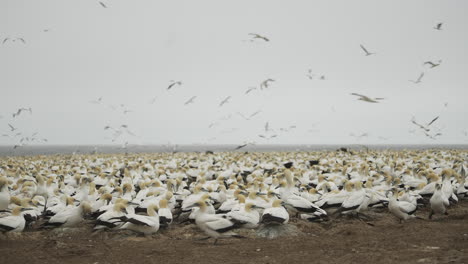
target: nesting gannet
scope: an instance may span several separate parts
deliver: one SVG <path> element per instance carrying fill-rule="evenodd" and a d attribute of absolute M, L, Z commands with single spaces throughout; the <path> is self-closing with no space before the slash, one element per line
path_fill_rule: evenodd
<path fill-rule="evenodd" d="M 261 222 L 267 224 L 284 224 L 288 223 L 289 219 L 289 215 L 287 211 L 282 205 L 282 200 L 277 200 L 273 201 L 272 206 L 272 207 L 265 209 L 263 213 L 261 218 Z"/>
<path fill-rule="evenodd" d="M 397 198 L 397 191 L 394 189 L 393 191 L 389 192 L 389 197 L 388 208 L 391 213 L 399 219 L 400 224 L 402 220 L 406 220 L 416 217 L 413 215 L 417 209 L 417 206 L 409 202 L 405 201 L 398 201 Z"/>
<path fill-rule="evenodd" d="M 199 208 L 196 213 L 195 220 L 196 225 L 209 236 L 215 239 L 214 244 L 216 244 L 219 238 L 228 237 L 241 237 L 231 231 L 239 226 L 227 219 L 226 215 L 210 214 L 206 213 L 207 207 L 207 201 L 201 200 L 193 205 Z"/>
<path fill-rule="evenodd" d="M 59 212 L 53 216 L 49 219 L 45 226 L 52 227 L 74 227 L 81 223 L 84 219 L 84 215 L 91 212 L 91 205 L 87 202 L 82 202 L 79 206 L 71 208 L 67 208 Z"/>
<path fill-rule="evenodd" d="M 159 222 L 161 227 L 165 227 L 169 226 L 172 222 L 173 220 L 173 216 L 171 211 L 168 207 L 168 201 L 165 199 L 161 199 L 159 203 L 158 216 L 159 214 Z"/>
<path fill-rule="evenodd" d="M 369 56 L 374 54 L 376 53 L 372 53 L 367 50 L 361 43 L 360 45 L 361 49 L 365 52 L 365 56 Z"/>
<path fill-rule="evenodd" d="M 252 203 L 246 203 L 248 204 L 243 204 L 238 210 L 234 210 L 226 214 L 227 218 L 232 221 L 240 225 L 240 227 L 244 228 L 248 228 L 252 229 L 257 227 L 259 223 L 260 219 L 260 217 L 259 212 L 254 209 L 258 207 Z"/>
<path fill-rule="evenodd" d="M 126 229 L 130 230 L 147 235 L 155 234 L 159 229 L 160 224 L 159 220 L 159 216 L 156 212 L 157 206 L 153 204 L 153 205 L 148 206 L 147 211 L 148 216 L 132 214 L 127 215 L 120 217 L 120 221 L 126 222 L 119 229 Z"/>
<path fill-rule="evenodd" d="M 8 179 L 5 177 L 0 177 L 0 211 L 8 209 L 8 206 L 10 202 L 10 194 L 8 188 Z"/>
<path fill-rule="evenodd" d="M 21 207 L 18 206 L 13 209 L 11 215 L 10 215 L 0 218 L 0 231 L 5 232 L 22 232 L 25 226 L 26 222 L 24 217 L 22 214 L 23 211 L 28 210 L 30 209 Z"/>
<path fill-rule="evenodd" d="M 447 215 L 448 214 L 446 208 L 448 205 L 449 207 L 449 201 L 447 197 L 445 197 L 442 191 L 442 185 L 440 184 L 436 184 L 435 189 L 435 191 L 430 200 L 430 204 L 431 210 L 429 215 L 429 219 L 432 219 L 433 214 L 443 214 Z"/>
<path fill-rule="evenodd" d="M 112 210 L 108 210 L 108 211 L 102 214 L 96 219 L 96 223 L 94 228 L 95 230 L 106 229 L 111 229 L 118 228 L 123 225 L 122 224 L 118 219 L 126 214 L 126 205 L 122 203 L 116 203 L 115 205 L 114 203 Z"/>

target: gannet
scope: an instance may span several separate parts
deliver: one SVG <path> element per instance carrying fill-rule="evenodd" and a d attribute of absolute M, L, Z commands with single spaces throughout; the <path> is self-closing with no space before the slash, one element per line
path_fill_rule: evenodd
<path fill-rule="evenodd" d="M 214 244 L 216 244 L 219 238 L 228 237 L 241 237 L 231 231 L 239 226 L 227 219 L 226 215 L 210 214 L 206 212 L 208 203 L 202 199 L 193 205 L 199 208 L 196 213 L 195 220 L 196 225 L 209 236 L 215 239 Z"/>
<path fill-rule="evenodd" d="M 22 214 L 23 211 L 28 210 L 30 209 L 21 207 L 18 206 L 13 209 L 11 215 L 10 215 L 0 218 L 0 231 L 5 232 L 22 232 L 24 229 L 26 222 L 24 217 Z"/>
<path fill-rule="evenodd" d="M 276 199 L 278 200 L 273 201 L 272 207 L 265 209 L 263 213 L 261 218 L 261 222 L 267 224 L 284 224 L 288 223 L 289 219 L 289 215 L 287 211 L 282 205 L 282 200 Z"/>
<path fill-rule="evenodd" d="M 157 206 L 153 204 L 147 207 L 147 216 L 132 214 L 125 215 L 119 218 L 121 221 L 126 222 L 119 229 L 126 229 L 130 230 L 147 235 L 155 234 L 159 229 L 160 224 L 159 220 L 159 216 L 156 212 Z"/>
<path fill-rule="evenodd" d="M 71 208 L 67 208 L 59 212 L 53 216 L 49 219 L 45 226 L 54 227 L 74 227 L 81 223 L 84 219 L 84 215 L 91 212 L 91 205 L 87 202 L 81 202 L 81 205 Z"/>
<path fill-rule="evenodd" d="M 429 215 L 429 219 L 432 219 L 433 214 L 443 214 L 447 215 L 448 214 L 446 208 L 448 205 L 449 207 L 449 201 L 447 197 L 445 197 L 442 191 L 442 185 L 438 183 L 435 187 L 435 191 L 430 200 L 430 204 L 431 210 Z"/>

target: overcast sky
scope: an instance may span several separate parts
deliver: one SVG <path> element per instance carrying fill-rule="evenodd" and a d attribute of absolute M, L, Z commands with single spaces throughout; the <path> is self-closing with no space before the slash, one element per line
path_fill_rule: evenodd
<path fill-rule="evenodd" d="M 311 144 L 467 143 L 468 99 L 468 1 L 396 1 L 310 1 L 255 1 L 251 0 L 221 1 L 179 0 L 165 1 L 143 0 L 137 1 L 103 0 L 104 8 L 96 0 L 1 0 L 0 5 L 0 41 L 9 38 L 0 48 L 0 133 L 11 135 L 20 131 L 23 136 L 35 135 L 49 140 L 47 144 L 121 144 L 127 141 L 131 144 L 191 143 L 241 143 L 245 141 L 280 144 L 304 143 Z M 411 122 L 413 115 L 418 123 L 425 124 L 440 116 L 431 126 L 430 134 L 442 133 L 436 140 L 430 139 Z M 386 98 L 378 104 L 359 101 L 351 93 Z M 106 125 L 117 128 L 123 124 L 128 125 L 128 131 L 117 137 L 111 129 L 103 130 Z M 1 136 L 0 144 L 17 144 L 21 136 L 15 138 Z M 12 115 L 19 107 L 32 108 L 32 114 L 24 112 L 13 119 Z M 260 83 L 269 78 L 276 80 L 267 89 L 259 90 Z M 249 33 L 257 33 L 268 38 L 269 42 L 258 39 L 252 42 Z M 423 63 L 429 60 L 435 62 L 442 60 L 441 65 L 432 69 Z M 247 116 L 257 111 L 262 111 L 250 120 L 244 120 L 237 112 Z M 172 80 L 181 81 L 182 85 L 166 90 Z M 408 80 L 416 80 L 422 71 L 425 75 L 419 84 L 413 84 Z M 359 44 L 376 54 L 366 57 Z M 308 69 L 317 75 L 311 80 L 307 77 Z M 232 98 L 220 108 L 219 103 L 228 96 Z M 183 105 L 192 96 L 197 96 L 192 104 Z M 264 128 L 267 121 L 272 131 L 265 133 Z M 259 138 L 260 134 L 267 136 L 279 135 L 270 139 Z M 443 21 L 442 30 L 433 29 Z M 246 95 L 248 87 L 258 87 Z M 102 101 L 98 104 L 90 103 L 100 97 Z M 297 126 L 286 132 L 279 129 Z M 12 133 L 9 124 L 18 129 Z"/>

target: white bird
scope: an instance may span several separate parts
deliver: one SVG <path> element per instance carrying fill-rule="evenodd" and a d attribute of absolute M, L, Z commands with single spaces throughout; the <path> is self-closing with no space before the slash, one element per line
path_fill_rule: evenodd
<path fill-rule="evenodd" d="M 122 203 L 115 203 L 113 206 L 112 210 L 109 210 L 102 214 L 97 218 L 96 224 L 94 228 L 95 230 L 106 229 L 115 229 L 121 227 L 123 223 L 117 219 L 121 218 L 120 217 L 124 216 L 127 211 L 126 210 L 126 205 Z"/>
<path fill-rule="evenodd" d="M 92 209 L 90 204 L 87 202 L 81 202 L 80 206 L 64 208 L 66 209 L 60 211 L 49 219 L 49 221 L 44 225 L 47 227 L 74 227 L 83 222 L 85 214 L 90 213 Z"/>
<path fill-rule="evenodd" d="M 431 61 L 427 61 L 422 64 L 424 65 L 428 65 L 432 68 L 434 68 L 438 66 L 440 66 L 442 61 L 440 60 L 436 63 L 435 63 Z"/>
<path fill-rule="evenodd" d="M 422 79 L 424 76 L 424 72 L 422 72 L 419 76 L 416 81 L 412 80 L 410 80 L 408 81 L 415 83 L 413 84 L 417 84 L 420 83 Z"/>
<path fill-rule="evenodd" d="M 354 95 L 359 97 L 358 100 L 359 100 L 371 103 L 380 103 L 376 100 L 384 100 L 384 98 L 373 98 L 373 99 L 367 96 L 355 93 L 351 93 L 351 95 Z"/>
<path fill-rule="evenodd" d="M 284 224 L 288 223 L 289 219 L 289 215 L 287 211 L 282 205 L 282 200 L 276 200 L 272 202 L 272 207 L 264 209 L 261 219 L 261 222 L 267 224 Z"/>
<path fill-rule="evenodd" d="M 194 102 L 194 99 L 198 96 L 194 96 L 192 97 L 183 104 L 186 105 L 187 105 Z"/>
<path fill-rule="evenodd" d="M 219 107 L 223 106 L 225 104 L 230 100 L 231 96 L 226 97 L 222 102 L 221 100 L 221 103 L 219 105 Z"/>
<path fill-rule="evenodd" d="M 10 194 L 8 188 L 8 179 L 5 177 L 0 177 L 0 211 L 8 209 L 8 206 L 10 202 Z"/>
<path fill-rule="evenodd" d="M 171 80 L 171 82 L 169 86 L 168 85 L 167 90 L 169 90 L 175 86 L 176 85 L 180 85 L 178 86 L 182 85 L 182 82 L 180 81 L 175 81 Z"/>
<path fill-rule="evenodd" d="M 241 237 L 236 234 L 230 231 L 238 227 L 235 223 L 227 219 L 226 215 L 210 214 L 207 213 L 207 201 L 201 200 L 193 205 L 199 207 L 196 213 L 195 220 L 196 225 L 210 237 L 215 239 L 214 244 L 216 244 L 219 238 L 230 237 Z"/>
<path fill-rule="evenodd" d="M 246 204 L 242 204 L 238 210 L 234 210 L 226 214 L 229 220 L 230 220 L 238 224 L 243 228 L 253 229 L 254 228 L 258 227 L 259 221 L 260 221 L 260 217 L 259 212 L 254 209 L 258 207 L 252 203 L 248 203 Z"/>
<path fill-rule="evenodd" d="M 26 210 L 30 210 L 27 208 L 19 207 L 15 207 L 12 211 L 11 215 L 10 215 L 0 218 L 0 231 L 5 232 L 22 232 L 24 229 L 26 222 L 22 212 Z"/>
<path fill-rule="evenodd" d="M 151 204 L 153 205 L 148 206 L 147 211 L 148 216 L 132 214 L 129 214 L 122 217 L 119 219 L 125 222 L 119 229 L 126 229 L 130 230 L 147 235 L 150 235 L 155 233 L 159 230 L 160 224 L 159 220 L 159 216 L 156 212 L 157 205 Z"/>
<path fill-rule="evenodd" d="M 256 33 L 249 33 L 248 35 L 252 36 L 251 42 L 252 41 L 255 39 L 260 39 L 265 41 L 268 42 L 269 40 L 268 38 L 263 36 Z"/>
<path fill-rule="evenodd" d="M 449 201 L 447 197 L 445 197 L 442 191 L 442 185 L 440 184 L 436 184 L 435 187 L 435 191 L 432 196 L 430 200 L 430 202 L 431 210 L 429 215 L 429 219 L 432 219 L 433 214 L 443 214 L 447 215 L 448 214 L 446 208 L 448 205 L 449 207 Z"/>
<path fill-rule="evenodd" d="M 159 214 L 159 223 L 161 227 L 165 227 L 169 226 L 172 222 L 173 220 L 173 216 L 171 211 L 168 207 L 168 201 L 165 199 L 161 199 L 159 203 L 158 216 Z"/>
<path fill-rule="evenodd" d="M 261 90 L 269 88 L 271 82 L 275 82 L 275 80 L 270 78 L 267 79 L 262 82 L 261 81 L 260 88 Z"/>
<path fill-rule="evenodd" d="M 369 56 L 374 54 L 376 53 L 372 53 L 367 50 L 361 43 L 360 45 L 361 49 L 365 52 L 365 56 Z"/>
<path fill-rule="evenodd" d="M 407 201 L 398 201 L 397 198 L 397 192 L 398 191 L 394 190 L 391 192 L 389 192 L 390 196 L 389 199 L 388 208 L 391 213 L 399 219 L 400 224 L 402 220 L 406 220 L 416 217 L 413 215 L 417 209 L 416 205 Z"/>
<path fill-rule="evenodd" d="M 249 89 L 244 93 L 246 94 L 250 93 L 252 91 L 258 89 L 255 87 L 249 87 Z"/>

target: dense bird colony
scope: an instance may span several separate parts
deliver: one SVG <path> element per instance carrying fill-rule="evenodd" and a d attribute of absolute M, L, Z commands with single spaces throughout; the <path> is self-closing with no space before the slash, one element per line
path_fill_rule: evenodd
<path fill-rule="evenodd" d="M 450 212 L 450 205 L 468 197 L 466 177 L 466 161 L 468 151 L 460 150 L 370 151 L 353 152 L 344 147 L 336 151 L 322 152 L 276 152 L 254 153 L 241 152 L 171 153 L 121 155 L 94 155 L 7 157 L 0 159 L 0 230 L 4 232 L 20 232 L 28 229 L 76 227 L 92 221 L 97 232 L 125 229 L 148 235 L 157 233 L 160 228 L 177 228 L 177 224 L 191 222 L 211 238 L 238 237 L 237 229 L 273 230 L 287 226 L 290 219 L 301 219 L 316 222 L 327 221 L 345 215 L 366 219 L 366 214 L 373 210 L 387 210 L 401 222 L 415 218 L 439 218 Z M 416 215 L 419 207 L 429 207 L 430 215 Z"/>

